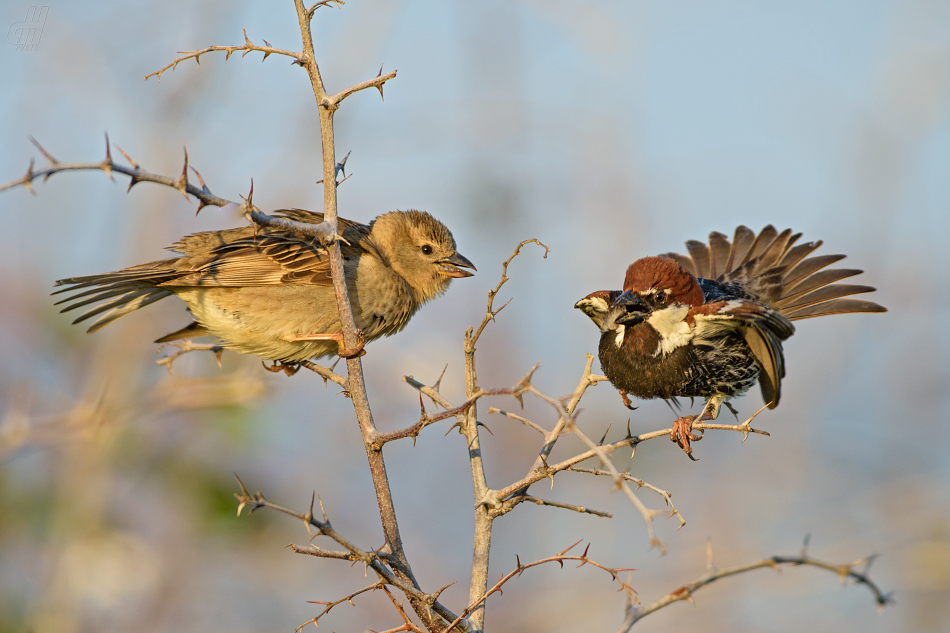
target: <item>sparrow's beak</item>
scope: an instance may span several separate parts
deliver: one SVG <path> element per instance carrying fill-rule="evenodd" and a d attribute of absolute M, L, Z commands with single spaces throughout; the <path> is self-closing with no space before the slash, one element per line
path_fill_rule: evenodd
<path fill-rule="evenodd" d="M 473 273 L 460 269 L 462 268 L 469 268 L 476 271 L 475 266 L 466 258 L 458 253 L 438 261 L 439 267 L 438 272 L 443 275 L 454 278 L 472 277 Z"/>
<path fill-rule="evenodd" d="M 625 311 L 615 319 L 615 323 L 627 325 L 635 325 L 645 320 L 646 316 L 650 309 L 640 296 L 630 291 L 621 294 L 614 302 L 612 307 L 617 307 L 621 308 Z"/>
<path fill-rule="evenodd" d="M 648 311 L 649 307 L 640 296 L 632 291 L 627 291 L 618 296 L 613 303 L 614 306 L 626 306 L 630 309 L 637 310 Z"/>

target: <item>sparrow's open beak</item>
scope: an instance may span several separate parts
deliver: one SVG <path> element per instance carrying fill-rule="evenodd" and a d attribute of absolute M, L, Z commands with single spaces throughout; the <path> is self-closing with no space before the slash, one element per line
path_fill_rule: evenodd
<path fill-rule="evenodd" d="M 476 271 L 475 266 L 466 258 L 458 253 L 438 261 L 439 267 L 438 272 L 443 275 L 454 278 L 460 278 L 472 276 L 474 274 L 460 268 L 469 268 Z"/>
<path fill-rule="evenodd" d="M 640 296 L 632 291 L 626 291 L 616 298 L 612 305 L 616 306 L 625 306 L 629 309 L 648 311 L 649 307 Z"/>
<path fill-rule="evenodd" d="M 635 325 L 645 320 L 646 316 L 650 309 L 640 296 L 630 291 L 621 294 L 614 302 L 612 307 L 617 308 L 621 308 L 625 311 L 616 317 L 615 323 L 627 325 Z"/>

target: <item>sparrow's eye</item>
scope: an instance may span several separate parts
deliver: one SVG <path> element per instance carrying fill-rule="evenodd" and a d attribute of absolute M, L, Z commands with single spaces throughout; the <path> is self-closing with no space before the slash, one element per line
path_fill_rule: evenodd
<path fill-rule="evenodd" d="M 423 254 L 428 255 L 432 254 L 433 250 L 431 246 L 427 244 L 421 247 Z"/>

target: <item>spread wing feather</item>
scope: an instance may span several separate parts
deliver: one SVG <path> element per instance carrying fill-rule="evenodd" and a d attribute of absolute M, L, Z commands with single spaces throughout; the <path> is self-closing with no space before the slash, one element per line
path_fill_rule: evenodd
<path fill-rule="evenodd" d="M 885 312 L 885 308 L 871 301 L 843 298 L 851 295 L 875 291 L 871 286 L 843 284 L 832 285 L 841 280 L 862 273 L 855 269 L 826 269 L 842 259 L 844 255 L 811 255 L 822 245 L 821 241 L 797 244 L 802 234 L 787 229 L 779 232 L 769 224 L 757 235 L 745 226 L 737 227 L 731 244 L 723 234 L 716 232 L 710 234 L 708 244 L 693 240 L 686 243 L 689 256 L 669 252 L 664 256 L 673 259 L 696 277 L 741 287 L 740 295 L 750 297 L 778 311 L 789 320 L 852 312 Z"/>
<path fill-rule="evenodd" d="M 794 327 L 788 318 L 779 312 L 753 301 L 735 299 L 707 304 L 691 310 L 690 315 L 696 320 L 698 329 L 703 327 L 704 323 L 715 323 L 732 322 L 741 332 L 761 369 L 759 381 L 764 400 L 768 403 L 770 408 L 775 408 L 779 402 L 781 391 L 781 381 L 785 374 L 784 359 L 781 342 L 794 334 Z"/>

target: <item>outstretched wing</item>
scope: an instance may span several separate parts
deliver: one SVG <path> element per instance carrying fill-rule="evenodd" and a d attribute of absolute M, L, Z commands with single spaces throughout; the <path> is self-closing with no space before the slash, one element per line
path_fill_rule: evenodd
<path fill-rule="evenodd" d="M 769 224 L 757 235 L 745 226 L 737 227 L 732 242 L 724 235 L 715 231 L 709 235 L 709 244 L 693 240 L 686 243 L 689 256 L 673 253 L 663 255 L 675 260 L 696 277 L 734 287 L 737 295 L 753 298 L 779 311 L 789 320 L 853 312 L 885 312 L 885 308 L 871 301 L 847 298 L 853 295 L 875 291 L 870 286 L 835 283 L 864 272 L 856 269 L 826 269 L 829 265 L 844 259 L 844 255 L 809 256 L 823 244 L 819 241 L 796 244 L 802 234 L 786 229 L 780 233 Z"/>
<path fill-rule="evenodd" d="M 704 329 L 711 328 L 732 327 L 739 330 L 761 368 L 759 382 L 763 397 L 770 408 L 775 408 L 779 402 L 781 390 L 781 381 L 785 374 L 784 359 L 781 342 L 794 334 L 794 327 L 788 318 L 777 311 L 750 300 L 740 299 L 710 303 L 691 309 L 687 316 L 687 321 L 694 323 L 696 335 L 701 339 Z"/>

